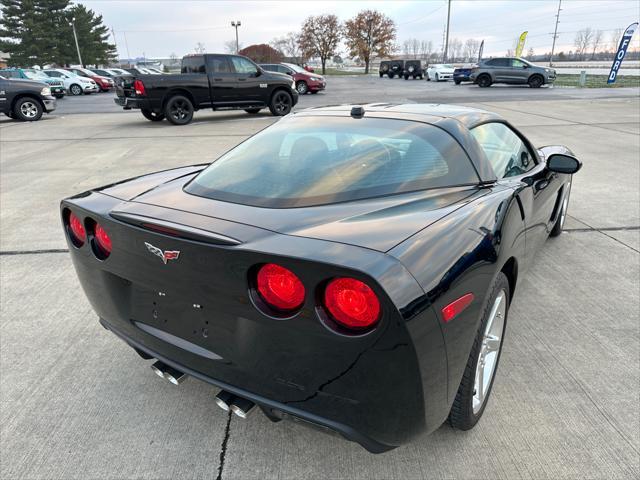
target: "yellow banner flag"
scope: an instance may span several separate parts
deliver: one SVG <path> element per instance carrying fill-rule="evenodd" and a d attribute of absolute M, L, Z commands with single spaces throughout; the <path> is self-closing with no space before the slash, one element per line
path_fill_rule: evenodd
<path fill-rule="evenodd" d="M 516 57 L 521 57 L 523 51 L 526 38 L 528 31 L 524 31 L 520 36 L 519 39 L 515 54 Z"/>

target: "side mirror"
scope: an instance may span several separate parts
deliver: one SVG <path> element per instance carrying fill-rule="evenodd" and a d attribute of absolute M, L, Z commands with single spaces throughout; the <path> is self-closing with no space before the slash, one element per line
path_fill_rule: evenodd
<path fill-rule="evenodd" d="M 262 70 L 258 68 L 255 73 L 255 77 L 258 77 L 262 75 Z"/>
<path fill-rule="evenodd" d="M 528 69 L 529 67 L 529 65 L 528 64 L 524 64 L 523 67 L 524 69 Z"/>
<path fill-rule="evenodd" d="M 561 154 L 553 154 L 547 158 L 547 169 L 554 172 L 558 173 L 569 174 L 574 174 L 579 171 L 583 164 L 577 159 L 569 155 Z"/>

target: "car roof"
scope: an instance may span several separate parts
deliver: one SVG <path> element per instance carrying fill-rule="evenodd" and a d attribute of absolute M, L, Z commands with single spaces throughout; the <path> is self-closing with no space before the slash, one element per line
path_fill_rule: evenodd
<path fill-rule="evenodd" d="M 494 113 L 479 109 L 459 105 L 441 104 L 423 104 L 419 103 L 409 104 L 377 103 L 358 105 L 363 107 L 366 118 L 367 112 L 382 115 L 386 118 L 391 118 L 401 120 L 421 121 L 425 123 L 436 124 L 446 119 L 454 119 L 460 122 L 467 128 L 472 128 L 476 125 L 489 121 L 502 120 L 500 116 Z M 357 105 L 349 104 L 306 109 L 295 114 L 305 115 L 322 114 L 342 114 L 350 117 L 352 108 Z"/>

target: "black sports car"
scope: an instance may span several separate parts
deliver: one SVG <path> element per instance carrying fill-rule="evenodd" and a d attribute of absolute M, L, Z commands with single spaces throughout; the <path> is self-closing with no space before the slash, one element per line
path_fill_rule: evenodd
<path fill-rule="evenodd" d="M 499 360 L 509 305 L 523 273 L 548 235 L 560 235 L 567 210 L 572 178 L 582 165 L 565 147 L 536 148 L 503 118 L 488 112 L 456 106 L 375 104 L 362 107 L 340 106 L 309 110 L 287 116 L 226 153 L 215 162 L 154 173 L 89 191 L 62 201 L 61 215 L 73 262 L 85 292 L 104 327 L 128 343 L 145 359 L 155 359 L 154 371 L 177 385 L 187 374 L 222 388 L 216 403 L 244 418 L 256 404 L 273 421 L 289 418 L 335 432 L 373 452 L 382 452 L 439 427 L 447 419 L 453 427 L 465 430 L 474 426 L 485 409 Z"/>

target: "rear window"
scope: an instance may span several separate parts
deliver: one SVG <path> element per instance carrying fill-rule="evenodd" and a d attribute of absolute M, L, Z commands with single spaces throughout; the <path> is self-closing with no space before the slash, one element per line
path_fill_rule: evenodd
<path fill-rule="evenodd" d="M 182 60 L 181 69 L 181 73 L 185 74 L 196 73 L 206 73 L 205 65 L 204 63 L 205 61 L 203 56 L 194 56 L 190 57 L 184 57 Z"/>
<path fill-rule="evenodd" d="M 372 118 L 356 119 L 330 116 L 294 117 L 281 121 L 257 134 L 219 158 L 184 188 L 188 193 L 224 201 L 262 207 L 277 208 L 301 207 L 341 202 L 424 189 L 461 185 L 476 184 L 479 180 L 467 155 L 451 136 L 439 128 L 416 122 Z"/>

